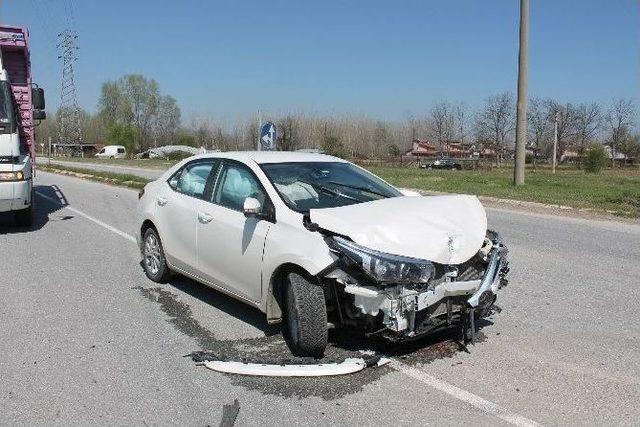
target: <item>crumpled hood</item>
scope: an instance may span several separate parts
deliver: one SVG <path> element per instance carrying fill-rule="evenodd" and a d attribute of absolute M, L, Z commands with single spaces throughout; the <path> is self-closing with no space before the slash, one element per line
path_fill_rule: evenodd
<path fill-rule="evenodd" d="M 398 197 L 335 208 L 315 209 L 310 210 L 310 219 L 324 229 L 339 234 L 350 237 L 355 243 L 374 250 L 391 254 L 427 260 L 443 264 L 459 264 L 468 260 L 479 251 L 485 239 L 487 227 L 486 212 L 477 197 L 468 195 L 446 195 L 444 196 L 408 197 Z"/>

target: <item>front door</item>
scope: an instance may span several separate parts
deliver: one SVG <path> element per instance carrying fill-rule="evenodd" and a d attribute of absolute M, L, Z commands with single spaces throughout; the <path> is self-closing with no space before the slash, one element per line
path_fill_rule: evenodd
<path fill-rule="evenodd" d="M 243 210 L 244 200 L 248 197 L 253 197 L 260 201 L 265 211 L 271 207 L 271 202 L 254 173 L 244 164 L 233 161 L 225 161 L 219 173 L 217 183 L 209 200 L 201 200 L 198 212 L 197 236 L 198 246 L 198 269 L 206 278 L 236 294 L 256 302 L 261 301 L 262 291 L 262 279 L 261 274 L 264 243 L 272 222 L 254 217 L 245 217 Z"/>

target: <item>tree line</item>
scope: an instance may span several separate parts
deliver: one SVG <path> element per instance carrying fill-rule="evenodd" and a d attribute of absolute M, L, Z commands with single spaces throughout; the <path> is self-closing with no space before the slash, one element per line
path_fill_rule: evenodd
<path fill-rule="evenodd" d="M 494 152 L 501 153 L 513 146 L 515 134 L 515 98 L 510 92 L 488 96 L 474 112 L 464 102 L 439 101 L 421 115 L 411 115 L 400 121 L 377 120 L 363 115 L 346 114 L 329 116 L 298 112 L 272 117 L 278 128 L 278 147 L 282 150 L 314 148 L 338 155 L 364 159 L 373 158 L 396 157 L 410 149 L 412 141 L 416 139 L 427 140 L 440 148 L 453 141 L 474 148 L 490 147 Z M 81 111 L 81 125 L 84 143 L 126 145 L 131 153 L 163 145 L 187 145 L 224 150 L 245 150 L 254 149 L 259 136 L 258 124 L 254 118 L 239 120 L 232 124 L 222 124 L 211 118 L 196 115 L 185 122 L 175 98 L 162 94 L 158 82 L 141 75 L 131 74 L 103 84 L 96 114 Z M 606 106 L 596 103 L 563 103 L 551 98 L 544 99 L 532 97 L 528 103 L 529 148 L 537 158 L 548 156 L 552 148 L 555 122 L 557 126 L 559 156 L 570 147 L 582 154 L 593 144 L 608 144 L 614 152 L 640 158 L 640 149 L 635 102 L 631 99 L 616 99 Z M 50 136 L 55 143 L 59 138 L 60 110 L 51 119 L 42 123 L 37 132 L 39 142 L 45 144 Z"/>

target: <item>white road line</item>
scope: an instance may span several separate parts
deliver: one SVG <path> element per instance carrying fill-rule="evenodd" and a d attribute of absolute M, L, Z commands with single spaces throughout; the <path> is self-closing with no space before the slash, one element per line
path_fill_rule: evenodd
<path fill-rule="evenodd" d="M 538 423 L 525 417 L 512 412 L 494 403 L 472 393 L 462 389 L 430 375 L 423 371 L 405 364 L 399 361 L 394 359 L 391 364 L 398 371 L 450 396 L 467 403 L 474 407 L 514 425 L 522 427 L 528 427 L 541 426 Z M 60 201 L 36 191 L 37 195 L 77 214 L 114 233 L 132 242 L 136 243 L 136 239 L 132 236 L 83 212 L 68 205 L 63 205 Z"/>
<path fill-rule="evenodd" d="M 393 360 L 391 366 L 397 370 L 435 389 L 445 393 L 472 406 L 511 424 L 524 427 L 541 426 L 538 423 L 525 417 L 512 412 L 494 403 L 474 394 L 446 382 L 430 375 L 422 370 L 409 366 L 397 360 Z"/>
<path fill-rule="evenodd" d="M 77 214 L 118 235 L 134 243 L 136 243 L 135 237 L 120 230 L 91 216 L 68 205 L 63 205 L 60 201 L 36 191 L 37 195 L 56 204 Z"/>

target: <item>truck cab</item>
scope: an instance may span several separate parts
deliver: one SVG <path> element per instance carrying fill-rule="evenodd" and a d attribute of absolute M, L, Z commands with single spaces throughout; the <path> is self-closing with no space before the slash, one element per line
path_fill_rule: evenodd
<path fill-rule="evenodd" d="M 31 224 L 32 208 L 32 169 L 33 165 L 27 148 L 20 139 L 18 128 L 18 119 L 10 83 L 5 70 L 0 70 L 0 212 L 13 211 L 18 225 L 27 226 Z"/>
<path fill-rule="evenodd" d="M 14 212 L 16 226 L 30 226 L 33 221 L 33 178 L 35 174 L 35 127 L 39 121 L 45 118 L 44 91 L 32 83 L 30 58 L 28 46 L 28 30 L 18 27 L 0 26 L 0 212 Z"/>

